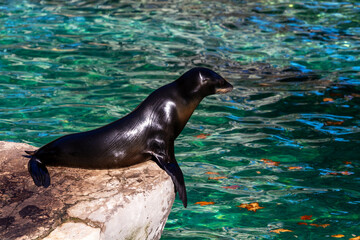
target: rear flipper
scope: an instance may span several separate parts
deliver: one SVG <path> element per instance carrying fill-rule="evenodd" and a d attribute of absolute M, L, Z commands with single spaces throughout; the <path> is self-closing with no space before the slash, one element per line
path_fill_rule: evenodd
<path fill-rule="evenodd" d="M 33 155 L 28 163 L 28 170 L 36 186 L 44 186 L 46 189 L 50 184 L 50 178 L 49 173 L 45 165 L 38 159 L 34 156 Z"/>

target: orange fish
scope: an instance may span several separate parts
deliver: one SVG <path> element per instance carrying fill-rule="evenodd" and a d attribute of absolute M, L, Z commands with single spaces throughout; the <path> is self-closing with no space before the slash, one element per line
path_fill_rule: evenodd
<path fill-rule="evenodd" d="M 331 235 L 331 237 L 337 238 L 341 238 L 346 237 L 342 234 L 334 234 L 336 235 Z"/>
<path fill-rule="evenodd" d="M 278 166 L 280 162 L 276 161 L 275 161 L 268 159 L 263 158 L 263 159 L 260 160 L 262 161 L 266 164 L 272 166 Z"/>
<path fill-rule="evenodd" d="M 334 100 L 335 99 L 329 98 L 323 98 L 323 102 L 333 102 Z"/>
<path fill-rule="evenodd" d="M 244 203 L 236 207 L 245 208 L 249 211 L 251 211 L 255 212 L 260 209 L 262 209 L 265 207 L 260 207 L 258 202 L 255 202 L 247 204 Z"/>
<path fill-rule="evenodd" d="M 285 229 L 279 228 L 281 229 L 276 229 L 270 230 L 270 232 L 274 232 L 279 234 L 283 232 L 294 232 L 291 230 Z"/>
<path fill-rule="evenodd" d="M 288 167 L 289 170 L 299 170 L 303 169 L 303 167 L 297 166 L 291 166 L 293 167 Z"/>
<path fill-rule="evenodd" d="M 309 225 L 307 223 L 303 222 L 299 222 L 296 224 L 301 225 Z"/>
<path fill-rule="evenodd" d="M 305 215 L 300 217 L 302 221 L 303 220 L 313 220 L 311 219 L 312 215 Z"/>
<path fill-rule="evenodd" d="M 356 236 L 358 237 L 351 238 L 348 240 L 360 240 L 360 236 Z"/>
<path fill-rule="evenodd" d="M 201 201 L 200 202 L 196 202 L 195 204 L 199 204 L 201 206 L 211 205 L 215 204 L 215 202 L 211 202 Z"/>
<path fill-rule="evenodd" d="M 327 126 L 338 126 L 343 124 L 345 122 L 343 121 L 325 121 L 324 125 Z"/>
<path fill-rule="evenodd" d="M 310 224 L 311 226 L 320 227 L 326 228 L 327 227 L 331 225 L 329 224 Z"/>
<path fill-rule="evenodd" d="M 209 136 L 211 135 L 209 134 L 202 134 L 204 133 L 200 134 L 196 136 L 195 137 L 199 139 L 206 139 L 208 135 Z"/>

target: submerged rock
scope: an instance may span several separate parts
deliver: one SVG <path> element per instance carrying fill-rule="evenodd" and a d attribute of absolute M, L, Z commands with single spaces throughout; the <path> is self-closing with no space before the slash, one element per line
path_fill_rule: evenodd
<path fill-rule="evenodd" d="M 255 91 L 259 90 L 262 91 L 309 91 L 325 89 L 332 84 L 332 79 L 327 76 L 322 76 L 320 71 L 313 71 L 304 67 L 288 66 L 280 67 L 272 65 L 268 63 L 256 62 L 246 65 L 242 65 L 237 62 L 229 62 L 223 65 L 224 71 L 224 76 L 230 80 L 233 83 L 241 88 L 250 88 Z"/>
<path fill-rule="evenodd" d="M 238 70 L 240 75 L 242 79 L 263 79 L 269 82 L 301 82 L 312 81 L 320 79 L 319 75 L 311 71 L 304 72 L 300 69 L 291 66 L 280 68 L 276 68 L 271 65 L 267 63 L 254 63 L 250 65 L 245 65 L 241 66 Z"/>
<path fill-rule="evenodd" d="M 0 235 L 0 239 L 107 239 L 159 239 L 161 235 L 175 198 L 174 187 L 170 177 L 152 161 L 147 162 L 127 168 L 107 170 L 92 170 L 58 167 L 48 167 L 52 180 L 50 188 L 36 187 L 33 182 L 27 170 L 28 159 L 23 156 L 25 150 L 35 150 L 35 147 L 25 144 L 0 141 Z"/>

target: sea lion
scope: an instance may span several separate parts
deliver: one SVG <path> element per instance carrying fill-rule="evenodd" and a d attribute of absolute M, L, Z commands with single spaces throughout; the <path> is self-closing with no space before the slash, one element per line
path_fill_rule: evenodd
<path fill-rule="evenodd" d="M 50 186 L 50 177 L 46 165 L 72 167 L 90 169 L 105 169 L 125 167 L 149 160 L 153 160 L 170 175 L 184 207 L 187 207 L 187 198 L 184 180 L 182 172 L 176 161 L 174 153 L 174 141 L 181 132 L 195 109 L 204 97 L 217 93 L 225 93 L 231 91 L 233 86 L 218 74 L 209 69 L 197 67 L 190 70 L 173 82 L 158 89 L 152 93 L 130 113 L 124 117 L 105 126 L 89 131 L 66 135 L 51 142 L 32 152 L 26 151 L 30 156 L 28 164 L 28 169 L 36 185 L 46 187 Z"/>

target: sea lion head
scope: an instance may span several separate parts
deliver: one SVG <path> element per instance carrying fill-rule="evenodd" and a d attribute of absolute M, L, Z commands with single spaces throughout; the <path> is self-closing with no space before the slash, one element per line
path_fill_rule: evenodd
<path fill-rule="evenodd" d="M 217 73 L 207 68 L 198 67 L 190 70 L 181 76 L 178 80 L 183 91 L 185 91 L 189 94 L 194 95 L 194 94 L 202 98 L 212 94 L 221 93 L 225 93 L 230 92 L 233 88 L 233 86 Z"/>

